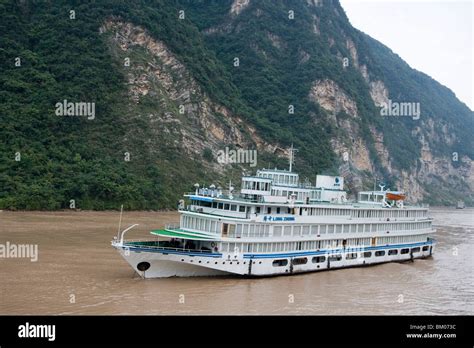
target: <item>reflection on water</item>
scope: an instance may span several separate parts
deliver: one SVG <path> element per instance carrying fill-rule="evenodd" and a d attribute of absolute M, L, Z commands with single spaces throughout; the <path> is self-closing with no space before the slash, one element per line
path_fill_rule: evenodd
<path fill-rule="evenodd" d="M 473 237 L 473 209 L 458 210 L 438 207 L 430 213 L 435 219 L 438 244 L 434 257 L 412 263 L 391 263 L 369 267 L 338 270 L 282 277 L 255 279 L 244 279 L 232 277 L 218 278 L 178 278 L 141 280 L 110 245 L 110 241 L 117 231 L 118 212 L 0 212 L 0 243 L 39 244 L 39 262 L 32 262 L 28 259 L 0 259 L 0 314 L 336 314 L 385 314 L 418 315 L 441 314 L 451 315 L 474 314 Z M 139 222 L 139 228 L 129 233 L 128 238 L 146 236 L 148 230 L 161 227 L 168 222 L 179 221 L 175 212 L 125 212 L 123 226 Z"/>

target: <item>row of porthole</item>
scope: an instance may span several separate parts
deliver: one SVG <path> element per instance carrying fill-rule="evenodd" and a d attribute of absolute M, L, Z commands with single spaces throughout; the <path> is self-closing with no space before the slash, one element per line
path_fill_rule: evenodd
<path fill-rule="evenodd" d="M 275 267 L 282 267 L 288 265 L 288 260 L 286 259 L 274 260 L 272 264 Z M 301 265 L 307 263 L 307 258 L 297 258 L 292 260 L 293 265 Z M 326 256 L 317 256 L 312 258 L 312 263 L 321 263 L 326 261 Z M 332 255 L 328 258 L 333 262 L 342 260 L 342 254 Z M 398 249 L 390 249 L 388 255 L 398 255 Z M 371 252 L 364 252 L 361 256 L 365 258 L 373 257 Z M 377 257 L 385 255 L 385 251 L 376 251 L 375 254 Z M 346 255 L 346 259 L 355 259 L 356 257 L 351 256 L 357 253 L 351 253 Z M 409 253 L 409 248 L 404 248 L 406 249 L 401 249 L 401 254 L 405 254 Z M 419 247 L 410 249 L 414 253 L 420 251 Z M 429 246 L 424 246 L 422 251 L 427 251 Z M 197 263 L 203 263 L 200 259 Z M 224 260 L 221 264 L 227 264 Z M 228 264 L 234 264 L 231 260 Z M 216 260 L 215 265 L 219 264 Z M 180 260 L 183 262 L 186 260 L 182 259 Z M 253 264 L 256 264 L 256 261 L 253 261 Z M 259 264 L 262 264 L 262 261 L 259 261 Z M 207 264 L 211 263 L 207 260 Z M 236 264 L 240 264 L 240 262 L 236 262 Z M 243 262 L 244 266 L 247 262 Z M 191 259 L 190 262 L 194 262 Z"/>
<path fill-rule="evenodd" d="M 230 261 L 229 264 L 234 264 L 232 263 L 236 261 Z M 202 263 L 201 259 L 200 261 L 199 259 L 198 263 Z M 226 264 L 225 260 L 224 262 L 223 260 L 222 264 Z M 262 264 L 262 261 L 257 262 L 260 264 Z M 180 260 L 183 262 L 186 260 L 182 259 Z M 208 264 L 211 262 L 209 261 L 205 262 Z M 256 264 L 256 261 L 253 261 L 253 264 Z M 215 264 L 217 265 L 218 263 L 216 260 Z M 236 262 L 236 264 L 240 264 L 240 262 Z M 247 262 L 243 262 L 244 266 L 246 263 Z M 190 262 L 193 262 L 193 260 L 190 260 Z"/>
<path fill-rule="evenodd" d="M 288 260 L 286 259 L 274 260 L 272 264 L 275 267 L 282 267 L 287 266 Z M 302 265 L 307 263 L 308 259 L 306 258 L 297 258 L 292 260 L 292 265 Z M 321 263 L 326 261 L 326 256 L 317 256 L 312 258 L 312 263 Z M 342 254 L 337 255 L 331 255 L 329 258 L 330 261 L 342 261 Z M 372 252 L 364 252 L 360 257 L 367 258 L 372 257 Z M 388 255 L 398 255 L 398 250 L 396 249 L 390 249 Z M 379 257 L 385 255 L 385 251 L 376 251 L 375 256 Z M 351 253 L 346 255 L 346 259 L 354 259 L 358 257 L 352 257 L 354 254 L 357 255 L 357 253 Z M 420 252 L 420 247 L 410 249 L 413 253 Z M 408 248 L 404 249 L 401 249 L 401 254 L 405 254 L 409 253 L 409 249 Z M 422 251 L 428 251 L 428 246 L 424 246 Z"/>

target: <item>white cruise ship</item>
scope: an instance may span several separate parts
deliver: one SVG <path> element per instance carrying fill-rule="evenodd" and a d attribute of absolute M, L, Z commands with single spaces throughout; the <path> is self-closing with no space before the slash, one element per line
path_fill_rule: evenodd
<path fill-rule="evenodd" d="M 226 192 L 212 185 L 205 187 L 195 186 L 195 191 L 184 195 L 186 199 L 179 202 L 180 224 L 169 224 L 165 228 L 151 231 L 152 237 L 145 240 L 124 240 L 125 233 L 136 225 L 130 226 L 113 239 L 112 244 L 138 274 L 144 278 L 229 275 L 256 276 L 289 275 L 299 273 L 367 265 L 429 257 L 434 253 L 435 241 L 431 236 L 434 232 L 427 208 L 404 205 L 405 194 L 386 190 L 359 192 L 357 202 L 347 201 L 343 177 L 317 175 L 315 186 L 308 184 L 300 184 L 298 174 L 292 171 L 292 158 L 289 170 L 266 169 L 258 170 L 255 176 L 243 176 L 240 194 L 235 193 L 230 183 Z"/>

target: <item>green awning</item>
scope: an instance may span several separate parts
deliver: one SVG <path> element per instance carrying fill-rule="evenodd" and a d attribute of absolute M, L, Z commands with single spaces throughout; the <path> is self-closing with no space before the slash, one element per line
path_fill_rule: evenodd
<path fill-rule="evenodd" d="M 178 238 L 194 240 L 214 240 L 218 237 L 214 237 L 200 233 L 185 231 L 160 229 L 162 230 L 153 230 L 150 232 L 151 234 L 161 236 L 174 238 Z"/>

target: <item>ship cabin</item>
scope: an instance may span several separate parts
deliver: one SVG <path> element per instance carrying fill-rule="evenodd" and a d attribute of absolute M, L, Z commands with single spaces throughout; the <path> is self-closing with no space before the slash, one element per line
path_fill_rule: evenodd
<path fill-rule="evenodd" d="M 237 218 L 249 218 L 253 215 L 266 214 L 295 214 L 293 207 L 300 205 L 312 205 L 322 203 L 337 203 L 341 204 L 347 202 L 346 193 L 343 189 L 344 185 L 344 177 L 319 175 L 316 179 L 316 185 L 312 186 L 308 181 L 301 185 L 298 174 L 287 170 L 269 169 L 257 170 L 256 175 L 242 177 L 242 181 L 240 194 L 234 195 L 234 189 L 229 182 L 229 188 L 224 195 L 222 188 L 213 186 L 200 188 L 196 183 L 196 191 L 185 195 L 190 201 L 190 205 L 184 207 L 184 201 L 181 201 L 179 209 L 201 213 Z"/>
<path fill-rule="evenodd" d="M 365 191 L 359 192 L 358 197 L 358 203 L 365 204 L 380 205 L 384 207 L 394 207 L 403 208 L 404 205 L 403 202 L 407 196 L 403 192 L 397 191 L 384 190 L 384 185 L 380 185 L 380 191 Z"/>
<path fill-rule="evenodd" d="M 363 191 L 358 193 L 358 203 L 367 204 L 372 204 L 381 205 L 384 200 L 385 196 L 385 192 L 381 191 Z"/>

